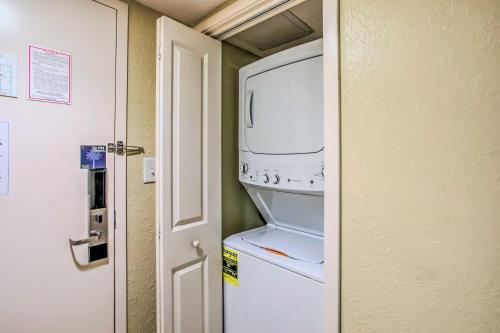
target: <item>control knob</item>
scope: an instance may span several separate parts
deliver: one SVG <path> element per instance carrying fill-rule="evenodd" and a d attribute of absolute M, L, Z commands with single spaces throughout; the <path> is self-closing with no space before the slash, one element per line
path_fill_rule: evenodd
<path fill-rule="evenodd" d="M 264 174 L 263 178 L 263 182 L 267 184 L 267 182 L 268 184 L 270 180 L 268 175 L 266 174 Z"/>
<path fill-rule="evenodd" d="M 246 163 L 242 163 L 240 167 L 240 170 L 242 174 L 247 174 L 248 170 L 248 164 Z"/>
<path fill-rule="evenodd" d="M 279 175 L 274 175 L 273 178 L 273 184 L 279 184 L 280 180 L 280 179 Z"/>

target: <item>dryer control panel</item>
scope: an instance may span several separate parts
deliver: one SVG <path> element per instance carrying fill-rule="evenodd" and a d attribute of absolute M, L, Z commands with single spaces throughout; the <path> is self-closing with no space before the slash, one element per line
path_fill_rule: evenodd
<path fill-rule="evenodd" d="M 240 150 L 239 177 L 240 182 L 251 185 L 266 187 L 272 189 L 287 191 L 312 192 L 316 194 L 321 194 L 324 189 L 324 176 L 325 172 L 324 168 L 323 151 L 311 154 L 278 155 L 256 154 Z"/>

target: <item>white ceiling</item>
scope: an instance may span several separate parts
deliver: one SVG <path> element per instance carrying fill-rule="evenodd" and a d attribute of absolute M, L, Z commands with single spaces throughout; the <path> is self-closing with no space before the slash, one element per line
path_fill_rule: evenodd
<path fill-rule="evenodd" d="M 180 22 L 189 26 L 193 26 L 206 16 L 229 0 L 135 0 L 138 2 L 146 6 L 154 9 Z"/>

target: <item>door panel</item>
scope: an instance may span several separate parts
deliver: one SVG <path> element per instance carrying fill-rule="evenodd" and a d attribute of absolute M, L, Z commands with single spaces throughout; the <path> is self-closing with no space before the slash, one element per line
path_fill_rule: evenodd
<path fill-rule="evenodd" d="M 174 227 L 203 220 L 203 148 L 202 144 L 203 101 L 206 81 L 204 80 L 206 55 L 198 54 L 194 51 L 178 45 L 174 44 L 173 49 L 174 53 L 173 60 L 173 107 L 172 111 L 173 123 L 173 175 Z"/>
<path fill-rule="evenodd" d="M 75 246 L 72 254 L 68 239 L 81 239 L 89 236 L 88 170 L 80 169 L 80 145 L 102 145 L 114 141 L 115 111 L 116 25 L 117 13 L 115 9 L 90 0 L 55 0 L 33 1 L 6 0 L 1 2 L 0 21 L 0 51 L 18 55 L 19 98 L 0 97 L 0 120 L 10 122 L 10 193 L 0 197 L 0 219 L 3 228 L 0 234 L 0 252 L 4 254 L 0 287 L 0 332 L 114 332 L 114 240 L 113 223 L 108 224 L 108 260 L 88 267 L 88 245 Z M 71 82 L 72 105 L 63 105 L 27 100 L 27 46 L 32 44 L 72 53 Z M 115 169 L 113 156 L 107 156 L 107 220 L 113 222 Z"/>
<path fill-rule="evenodd" d="M 206 278 L 206 273 L 204 261 L 197 261 L 197 262 L 174 272 L 174 287 L 173 291 L 174 301 L 174 332 L 203 332 L 203 326 L 206 307 L 206 303 L 203 296 L 204 282 Z"/>
<path fill-rule="evenodd" d="M 244 129 L 246 146 L 253 152 L 268 154 L 297 154 L 317 152 L 323 148 L 323 106 L 322 55 L 264 72 L 246 79 L 245 84 L 245 122 Z M 312 133 L 307 137 L 295 135 L 302 132 Z M 282 110 L 287 110 L 284 118 Z"/>
<path fill-rule="evenodd" d="M 158 278 L 158 326 L 160 332 L 193 333 L 222 333 L 222 276 L 221 239 L 220 130 L 221 46 L 218 42 L 163 16 L 158 22 L 158 35 L 159 58 L 157 69 L 158 82 L 157 107 L 157 208 L 158 244 L 157 248 Z"/>

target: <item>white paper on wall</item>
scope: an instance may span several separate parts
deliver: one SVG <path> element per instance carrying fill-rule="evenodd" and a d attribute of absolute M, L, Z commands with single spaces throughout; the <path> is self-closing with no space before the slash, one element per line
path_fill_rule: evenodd
<path fill-rule="evenodd" d="M 0 196 L 8 194 L 9 184 L 9 123 L 2 121 L 0 121 Z"/>
<path fill-rule="evenodd" d="M 17 97 L 17 89 L 18 65 L 17 67 L 18 61 L 17 56 L 11 54 L 0 52 L 0 96 Z"/>
<path fill-rule="evenodd" d="M 32 45 L 28 45 L 28 98 L 32 100 L 41 101 L 64 104 L 71 104 L 71 54 L 52 49 Z"/>

